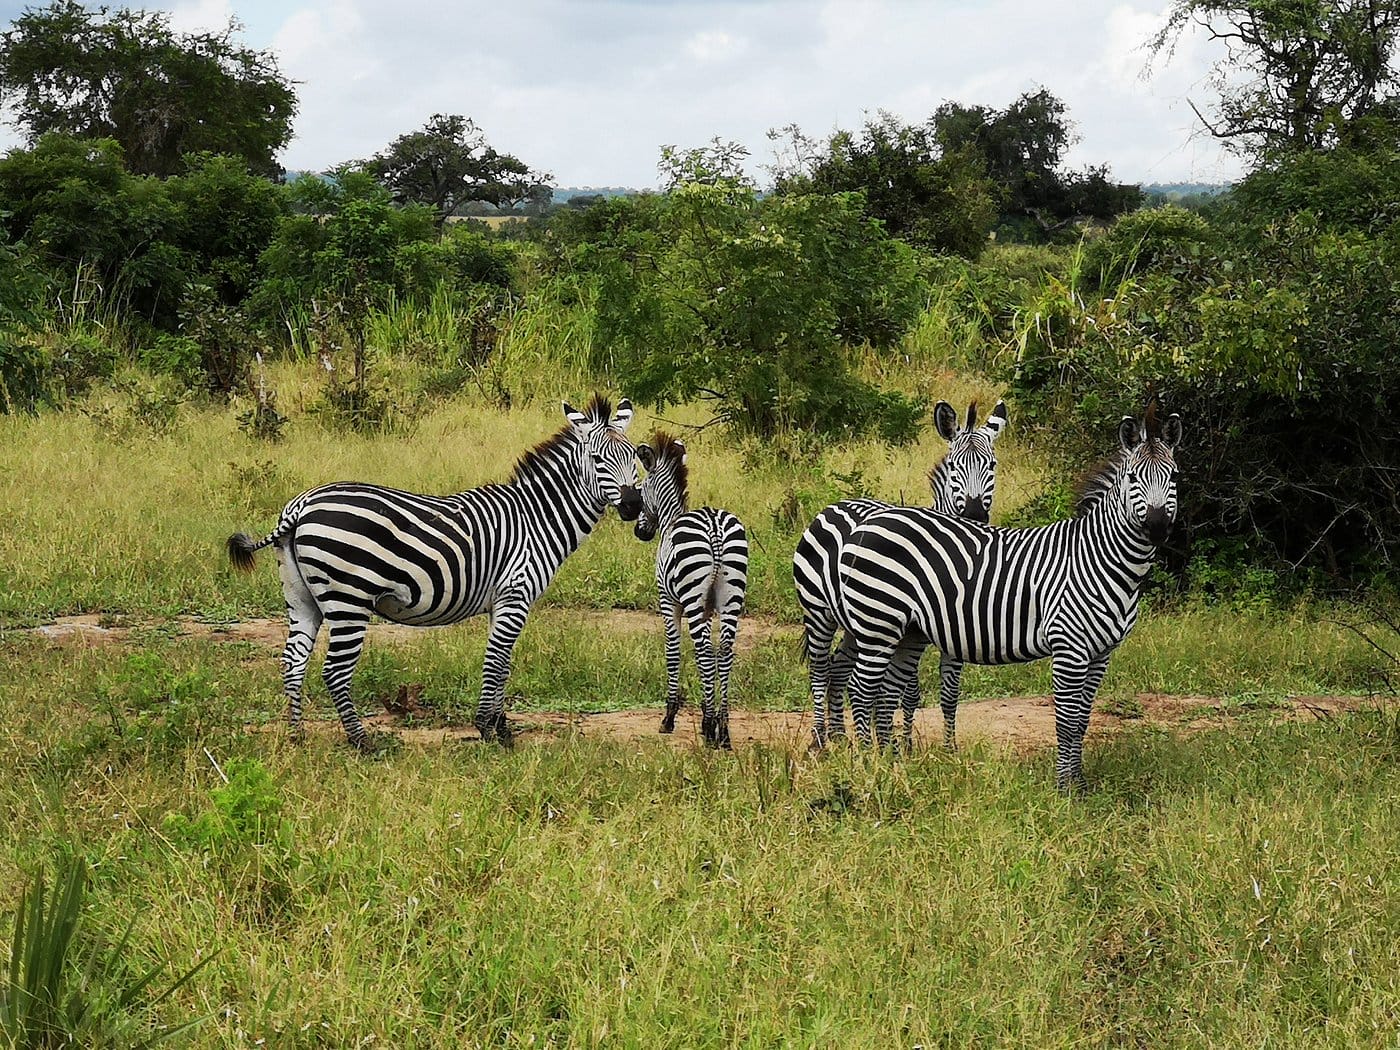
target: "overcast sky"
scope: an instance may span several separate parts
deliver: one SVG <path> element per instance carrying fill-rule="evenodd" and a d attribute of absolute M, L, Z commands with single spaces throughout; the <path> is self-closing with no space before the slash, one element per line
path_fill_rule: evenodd
<path fill-rule="evenodd" d="M 858 126 L 866 114 L 885 109 L 908 122 L 922 122 L 945 100 L 999 107 L 1043 85 L 1064 102 L 1079 139 L 1066 159 L 1072 167 L 1108 162 L 1116 179 L 1130 182 L 1227 181 L 1239 175 L 1238 163 L 1198 131 L 1187 98 L 1205 106 L 1214 99 L 1204 75 L 1216 55 L 1203 40 L 1186 38 L 1173 60 L 1144 78 L 1145 42 L 1160 24 L 1168 4 L 1151 0 L 998 0 L 988 3 L 898 0 L 673 0 L 458 0 L 190 0 L 158 7 L 182 30 L 222 28 L 232 16 L 245 25 L 244 42 L 273 52 L 296 87 L 301 106 L 282 162 L 287 168 L 320 170 L 345 160 L 368 157 L 436 112 L 466 114 L 483 129 L 492 145 L 554 175 L 557 185 L 655 186 L 661 145 L 698 146 L 717 136 L 747 145 L 756 167 L 773 159 L 765 131 L 794 121 L 810 136 Z M 27 5 L 0 0 L 0 15 L 7 24 Z M 0 146 L 19 141 L 12 129 L 0 136 Z"/>

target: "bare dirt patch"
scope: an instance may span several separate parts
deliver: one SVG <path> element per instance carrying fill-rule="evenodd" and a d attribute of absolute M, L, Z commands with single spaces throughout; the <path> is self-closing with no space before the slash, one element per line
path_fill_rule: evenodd
<path fill-rule="evenodd" d="M 1152 726 L 1181 735 L 1229 725 L 1247 712 L 1259 712 L 1273 722 L 1303 721 L 1329 717 L 1378 703 L 1363 697 L 1290 697 L 1259 709 L 1210 698 L 1142 694 L 1137 698 L 1143 714 L 1125 717 L 1105 711 L 1094 712 L 1090 734 L 1100 738 L 1135 727 Z M 680 713 L 674 734 L 658 733 L 662 710 L 652 708 L 585 714 L 539 711 L 512 712 L 511 721 L 520 742 L 545 743 L 574 736 L 631 742 L 654 741 L 671 746 L 692 747 L 701 745 L 699 710 L 689 706 Z M 981 740 L 1019 752 L 1031 752 L 1054 745 L 1053 699 L 1045 695 L 966 702 L 959 708 L 958 725 L 959 741 Z M 786 711 L 772 712 L 732 709 L 730 716 L 731 737 L 735 747 L 759 745 L 804 750 L 812 737 L 810 712 Z M 429 746 L 480 738 L 471 725 L 429 726 L 385 711 L 368 716 L 364 722 L 378 732 L 393 734 L 407 744 Z M 920 709 L 915 720 L 915 738 L 918 749 L 942 744 L 942 714 L 936 707 Z M 337 720 L 324 719 L 306 723 L 308 731 L 336 735 L 342 731 Z M 280 727 L 268 726 L 265 731 L 278 731 Z"/>
<path fill-rule="evenodd" d="M 1319 719 L 1378 703 L 1363 697 L 1295 696 L 1249 704 L 1209 697 L 1143 693 L 1128 702 L 1107 703 L 1094 711 L 1091 733 L 1097 736 L 1139 726 L 1159 727 L 1180 734 L 1227 726 L 1248 714 L 1279 722 Z M 511 720 L 522 742 L 545 742 L 573 736 L 631 741 L 653 740 L 674 746 L 699 746 L 699 711 L 691 705 L 682 710 L 674 735 L 658 734 L 662 711 L 659 707 L 589 714 L 525 711 L 512 712 Z M 280 648 L 285 640 L 285 621 L 271 618 L 222 625 L 186 618 L 152 624 L 130 623 L 97 615 L 64 617 L 30 631 L 56 644 L 86 646 L 127 644 L 139 640 L 141 632 L 159 629 L 184 637 L 237 641 Z M 958 727 L 960 741 L 984 740 L 1019 751 L 1036 750 L 1054 744 L 1053 701 L 1046 695 L 964 702 L 959 708 Z M 809 711 L 770 712 L 734 709 L 730 717 L 731 737 L 736 747 L 760 743 L 770 746 L 805 748 L 812 736 Z M 433 713 L 409 703 L 400 712 L 380 711 L 366 718 L 367 725 L 411 744 L 428 746 L 480 738 L 472 725 L 431 725 Z M 572 620 L 593 621 L 610 631 L 657 633 L 660 629 L 659 616 L 645 610 L 569 610 Z M 748 649 L 776 640 L 792 643 L 796 657 L 801 628 L 769 619 L 748 616 L 739 637 L 739 649 Z M 919 710 L 914 726 L 919 747 L 938 746 L 942 738 L 942 714 L 935 705 Z M 377 622 L 369 628 L 372 638 L 393 642 L 425 637 L 423 629 Z M 332 718 L 307 721 L 310 732 L 340 734 L 339 722 Z M 259 727 L 260 731 L 280 731 L 278 724 Z"/>

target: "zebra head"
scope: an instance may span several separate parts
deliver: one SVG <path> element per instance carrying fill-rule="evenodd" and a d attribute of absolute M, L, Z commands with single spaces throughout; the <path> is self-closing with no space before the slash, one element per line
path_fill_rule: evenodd
<path fill-rule="evenodd" d="M 687 508 L 688 473 L 686 463 L 686 449 L 682 442 L 663 432 L 656 432 L 651 443 L 637 447 L 637 454 L 648 474 L 641 485 L 642 510 L 634 530 L 635 537 L 645 542 L 652 540 L 660 528 Z"/>
<path fill-rule="evenodd" d="M 982 426 L 977 427 L 977 406 L 974 400 L 969 406 L 965 425 L 960 425 L 956 411 L 947 401 L 939 401 L 934 411 L 936 429 L 950 444 L 944 459 L 928 474 L 936 511 L 984 523 L 988 522 L 994 494 L 996 463 L 994 443 L 1008 421 L 1006 402 L 999 401 Z"/>
<path fill-rule="evenodd" d="M 580 411 L 563 402 L 564 413 L 582 450 L 581 469 L 585 488 L 599 500 L 616 508 L 622 521 L 631 521 L 637 518 L 642 506 L 638 485 L 635 449 L 624 435 L 634 415 L 630 400 L 624 399 L 619 402 L 616 414 L 610 418 L 610 406 L 605 398 L 595 394 L 585 410 Z"/>
<path fill-rule="evenodd" d="M 1126 415 L 1120 423 L 1119 436 L 1124 456 L 1117 485 L 1128 520 L 1141 531 L 1152 545 L 1160 547 L 1166 540 L 1176 518 L 1178 470 L 1174 458 L 1174 450 L 1181 438 L 1182 426 L 1179 414 L 1173 413 L 1161 422 L 1157 416 L 1157 404 L 1155 398 L 1149 402 L 1143 420 Z"/>

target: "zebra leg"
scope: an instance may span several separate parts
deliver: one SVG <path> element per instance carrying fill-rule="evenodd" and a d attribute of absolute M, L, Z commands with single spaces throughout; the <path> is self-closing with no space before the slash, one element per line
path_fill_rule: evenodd
<path fill-rule="evenodd" d="M 1061 651 L 1052 654 L 1052 674 L 1054 693 L 1054 711 L 1057 747 L 1056 772 L 1056 783 L 1058 791 L 1067 794 L 1083 790 L 1085 786 L 1082 770 L 1082 752 L 1084 729 L 1087 724 L 1087 708 L 1084 704 L 1084 689 L 1091 660 L 1081 652 Z"/>
<path fill-rule="evenodd" d="M 716 703 L 716 655 L 711 617 L 701 610 L 693 613 L 688 617 L 689 629 L 694 647 L 698 669 L 702 680 L 702 737 L 705 743 L 713 747 L 721 747 Z"/>
<path fill-rule="evenodd" d="M 327 652 L 323 667 L 323 678 L 351 745 L 361 750 L 368 750 L 368 738 L 351 698 L 351 680 L 362 649 L 369 620 L 368 612 L 352 608 L 328 614 L 329 632 Z"/>
<path fill-rule="evenodd" d="M 663 734 L 669 734 L 674 731 L 675 719 L 681 706 L 681 700 L 679 690 L 679 678 L 681 659 L 681 640 L 678 619 L 679 612 L 674 603 L 664 599 L 660 602 L 665 634 L 665 645 L 667 680 L 667 693 L 665 714 L 659 731 Z"/>
<path fill-rule="evenodd" d="M 922 699 L 919 681 L 919 663 L 922 657 L 923 646 L 914 652 L 912 664 L 902 676 L 902 680 L 892 680 L 890 684 L 891 694 L 903 709 L 903 746 L 907 752 L 913 753 L 913 731 L 916 713 Z M 898 667 L 892 667 L 892 677 L 897 679 L 902 675 Z"/>
<path fill-rule="evenodd" d="M 848 633 L 844 633 L 832 656 L 827 689 L 828 707 L 831 738 L 844 738 L 846 734 L 845 715 L 845 699 L 852 673 L 856 665 L 857 647 Z"/>
<path fill-rule="evenodd" d="M 876 704 L 881 700 L 895 647 L 879 641 L 869 646 L 858 647 L 854 673 L 851 682 L 851 704 L 856 736 L 861 743 L 867 745 L 872 743 L 871 716 Z"/>
<path fill-rule="evenodd" d="M 951 752 L 957 751 L 956 732 L 956 721 L 960 692 L 960 680 L 964 664 L 944 656 L 940 661 L 940 677 L 939 700 L 944 722 L 944 749 Z"/>
<path fill-rule="evenodd" d="M 1093 703 L 1106 671 L 1109 654 L 1090 660 L 1088 665 L 1082 690 L 1082 713 L 1076 724 L 1075 730 L 1080 743 L 1080 749 L 1076 757 L 1076 763 L 1073 773 L 1074 779 L 1082 786 L 1086 783 L 1082 770 L 1082 743 L 1087 733 Z"/>
<path fill-rule="evenodd" d="M 889 747 L 893 740 L 894 715 L 912 680 L 916 691 L 918 665 L 924 646 L 905 639 L 896 647 L 879 697 L 876 715 L 876 737 L 881 747 Z M 912 732 L 905 741 L 912 748 Z"/>
<path fill-rule="evenodd" d="M 278 545 L 276 552 L 288 618 L 288 634 L 282 657 L 283 683 L 288 705 L 288 720 L 292 738 L 298 740 L 302 738 L 302 694 L 308 663 L 324 618 L 320 608 L 290 553 Z"/>
<path fill-rule="evenodd" d="M 725 750 L 732 749 L 729 730 L 729 708 L 728 701 L 729 683 L 733 666 L 738 623 L 738 612 L 726 612 L 722 614 L 720 627 L 721 635 L 717 663 L 717 675 L 718 695 L 717 716 L 719 731 L 718 745 Z"/>
<path fill-rule="evenodd" d="M 474 723 L 484 742 L 497 741 L 503 748 L 513 747 L 513 734 L 508 724 L 505 709 L 505 687 L 510 671 L 513 649 L 523 628 L 529 609 L 528 605 L 502 602 L 499 598 L 496 605 L 492 610 L 486 650 L 483 662 L 482 687 Z"/>
<path fill-rule="evenodd" d="M 835 631 L 835 622 L 828 617 L 817 617 L 809 614 L 804 620 L 804 641 L 809 672 L 810 689 L 813 700 L 813 739 L 811 745 L 813 750 L 824 748 L 828 740 L 828 683 L 831 658 L 831 647 Z"/>

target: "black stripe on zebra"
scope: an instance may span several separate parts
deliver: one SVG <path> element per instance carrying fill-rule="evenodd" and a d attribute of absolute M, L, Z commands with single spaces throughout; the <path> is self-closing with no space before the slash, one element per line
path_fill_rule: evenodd
<path fill-rule="evenodd" d="M 691 636 L 704 692 L 702 703 L 702 737 L 707 745 L 729 749 L 728 696 L 739 619 L 745 602 L 749 546 L 743 523 L 729 511 L 707 507 L 687 511 L 688 475 L 685 445 L 667 434 L 657 432 L 651 444 L 638 446 L 637 453 L 648 473 L 641 486 L 642 508 L 634 532 L 644 542 L 661 533 L 656 559 L 656 584 L 666 640 L 667 704 L 660 732 L 671 733 L 680 707 L 679 678 L 681 651 L 679 620 L 684 618 Z M 719 624 L 718 645 L 713 635 L 715 618 Z"/>
<path fill-rule="evenodd" d="M 832 644 L 839 627 L 835 610 L 838 566 L 842 547 L 854 529 L 868 517 L 894 505 L 873 499 L 846 500 L 826 507 L 811 523 L 796 546 L 793 565 L 795 588 L 803 609 L 804 639 L 813 703 L 813 747 L 823 747 L 828 739 L 845 736 L 843 693 L 855 660 L 854 644 L 844 639 L 833 655 Z M 999 401 L 982 426 L 978 427 L 976 401 L 969 405 L 965 427 L 960 425 L 956 411 L 945 401 L 939 401 L 934 410 L 935 428 L 950 443 L 946 454 L 928 475 L 935 510 L 988 522 L 994 494 L 996 471 L 995 442 L 1009 421 L 1005 401 Z M 962 664 L 945 657 L 940 663 L 940 705 L 944 716 L 945 746 L 955 748 L 955 725 Z M 912 744 L 913 721 L 920 699 L 916 665 L 909 681 L 891 680 L 889 689 L 902 697 L 905 743 Z"/>
<path fill-rule="evenodd" d="M 252 570 L 257 549 L 275 547 L 290 626 L 282 662 L 290 725 L 300 732 L 304 675 L 322 623 L 327 625 L 329 638 L 323 676 L 350 743 L 363 747 L 366 733 L 350 698 L 350 684 L 372 613 L 414 627 L 449 624 L 488 611 L 491 617 L 476 724 L 484 739 L 510 744 L 504 693 L 512 652 L 530 609 L 563 562 L 598 524 L 610 504 L 629 522 L 641 512 L 634 448 L 624 435 L 634 412 L 624 399 L 614 416 L 607 400 L 597 394 L 582 412 L 563 404 L 567 426 L 520 458 L 511 480 L 441 497 L 358 483 L 334 483 L 303 492 L 287 504 L 274 531 L 258 542 L 239 532 L 228 540 L 229 558 L 238 569 Z"/>
<path fill-rule="evenodd" d="M 895 508 L 873 514 L 854 530 L 843 548 L 839 573 L 838 618 L 857 643 L 858 657 L 852 685 L 852 706 L 860 739 L 870 741 L 872 708 L 880 744 L 889 742 L 893 710 L 881 699 L 882 683 L 892 667 L 904 674 L 929 643 L 949 657 L 965 663 L 998 664 L 1052 658 L 1057 746 L 1057 785 L 1063 790 L 1083 786 L 1082 746 L 1093 701 L 1111 655 L 1136 622 L 1142 584 L 1175 519 L 1177 470 L 1173 451 L 1181 436 L 1181 419 L 1173 414 L 1158 428 L 1154 402 L 1143 423 L 1126 416 L 1120 427 L 1121 450 L 1094 475 L 1076 518 L 1037 528 L 995 528 L 917 508 Z"/>

